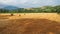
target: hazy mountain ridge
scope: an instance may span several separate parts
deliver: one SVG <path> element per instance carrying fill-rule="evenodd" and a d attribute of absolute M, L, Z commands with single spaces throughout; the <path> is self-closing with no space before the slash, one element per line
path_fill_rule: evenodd
<path fill-rule="evenodd" d="M 11 10 L 18 9 L 18 7 L 9 5 L 1 4 L 0 5 L 0 9 L 3 8 L 1 9 L 6 9 Z"/>
<path fill-rule="evenodd" d="M 12 6 L 7 6 L 3 8 L 10 10 L 18 9 L 18 7 Z"/>
<path fill-rule="evenodd" d="M 60 10 L 60 5 L 54 6 L 45 6 L 33 8 L 21 8 L 14 6 L 6 5 L 8 6 L 5 6 L 1 9 L 0 7 L 0 12 L 4 13 L 8 12 L 7 13 L 11 12 L 14 13 L 41 13 L 42 11 L 42 13 L 46 12 L 47 13 L 51 13 L 52 12 L 53 13 L 58 12 L 59 14 Z M 1 4 L 0 6 L 2 6 Z M 6 9 L 6 10 L 5 11 L 5 9 Z"/>

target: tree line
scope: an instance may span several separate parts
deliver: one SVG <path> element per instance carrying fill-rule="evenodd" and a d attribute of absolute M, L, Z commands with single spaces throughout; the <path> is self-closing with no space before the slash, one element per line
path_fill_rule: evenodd
<path fill-rule="evenodd" d="M 60 13 L 60 5 L 56 6 L 46 6 L 35 8 L 26 8 L 28 9 L 24 8 L 20 8 L 13 10 L 4 9 L 0 9 L 0 13 Z"/>

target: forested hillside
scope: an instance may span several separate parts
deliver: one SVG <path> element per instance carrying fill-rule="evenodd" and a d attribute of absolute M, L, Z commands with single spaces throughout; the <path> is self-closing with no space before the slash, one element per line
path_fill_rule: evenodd
<path fill-rule="evenodd" d="M 6 9 L 4 8 L 0 8 L 0 13 L 60 13 L 60 5 L 56 6 L 46 6 L 34 8 L 19 8 L 11 10 Z"/>

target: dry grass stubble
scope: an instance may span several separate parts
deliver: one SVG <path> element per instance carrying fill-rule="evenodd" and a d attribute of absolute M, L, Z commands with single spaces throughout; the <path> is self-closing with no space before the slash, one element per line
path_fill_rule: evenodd
<path fill-rule="evenodd" d="M 5 23 L 8 22 L 5 26 L 4 24 L 4 27 L 0 27 L 0 34 L 50 34 L 51 33 L 56 34 L 60 34 L 60 23 L 56 22 L 57 21 L 53 21 L 46 19 L 17 19 L 15 20 L 11 20 L 5 21 Z"/>

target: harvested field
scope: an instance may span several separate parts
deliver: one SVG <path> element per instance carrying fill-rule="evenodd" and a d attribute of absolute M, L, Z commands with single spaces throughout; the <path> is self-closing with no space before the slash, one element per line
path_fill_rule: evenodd
<path fill-rule="evenodd" d="M 14 16 L 10 16 L 10 14 L 1 14 L 0 17 L 0 34 L 60 34 L 60 15 L 59 15 L 55 13 L 32 13 L 26 14 L 28 13 L 22 14 L 24 13 L 20 14 L 14 14 Z"/>
<path fill-rule="evenodd" d="M 26 14 L 22 13 L 20 14 L 13 14 L 16 15 L 9 18 L 10 19 L 15 19 L 26 18 L 38 19 L 48 19 L 54 21 L 60 22 L 60 14 L 54 13 L 24 13 Z M 22 16 L 19 16 L 20 15 Z"/>
<path fill-rule="evenodd" d="M 14 20 L 8 20 L 1 23 L 1 21 L 0 24 L 1 24 L 0 27 L 0 34 L 60 34 L 60 23 L 56 22 L 57 21 L 53 21 L 46 19 L 18 19 Z"/>

